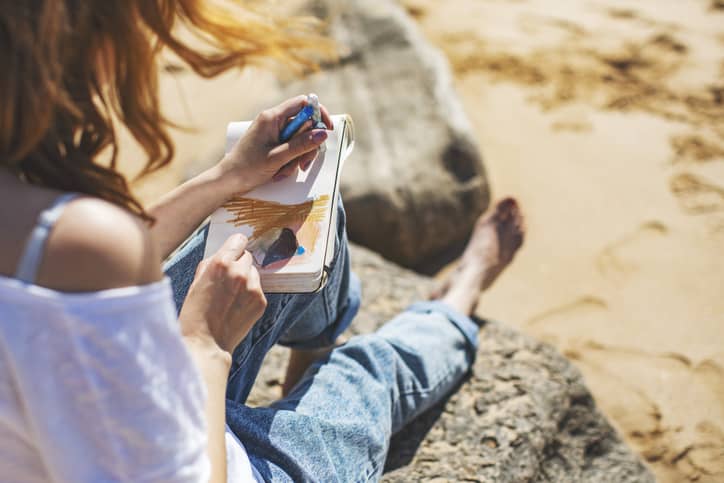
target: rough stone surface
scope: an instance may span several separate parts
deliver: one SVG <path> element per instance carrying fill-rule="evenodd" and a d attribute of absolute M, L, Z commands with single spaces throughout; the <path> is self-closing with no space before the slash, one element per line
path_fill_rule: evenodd
<path fill-rule="evenodd" d="M 383 481 L 396 482 L 427 481 L 558 482 L 654 482 L 653 478 L 636 456 L 629 450 L 611 426 L 599 412 L 577 369 L 550 346 L 531 339 L 500 323 L 488 322 L 480 333 L 480 347 L 474 367 L 469 377 L 448 399 L 421 416 L 393 439 Z M 352 247 L 353 267 L 363 281 L 363 302 L 361 312 L 350 331 L 356 333 L 371 331 L 401 311 L 412 301 L 423 297 L 431 287 L 431 280 L 398 267 L 362 248 Z M 282 349 L 274 348 L 252 394 L 251 404 L 265 404 L 278 396 L 286 355 Z"/>
<path fill-rule="evenodd" d="M 452 85 L 452 78 L 447 61 L 442 54 L 425 39 L 407 13 L 392 0 L 311 0 L 308 9 L 330 22 L 330 32 L 340 46 L 342 54 L 340 63 L 328 66 L 322 73 L 288 87 L 289 93 L 315 91 L 332 112 L 350 113 L 356 125 L 356 148 L 345 167 L 341 186 L 349 216 L 348 230 L 352 240 L 370 248 L 391 260 L 409 267 L 423 267 L 452 247 L 466 240 L 478 215 L 486 209 L 489 201 L 489 192 L 482 160 L 468 120 Z"/>

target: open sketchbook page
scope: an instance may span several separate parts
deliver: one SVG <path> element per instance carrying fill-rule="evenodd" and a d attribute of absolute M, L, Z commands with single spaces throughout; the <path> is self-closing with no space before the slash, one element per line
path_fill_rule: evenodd
<path fill-rule="evenodd" d="M 248 250 L 252 253 L 263 280 L 271 274 L 294 276 L 320 276 L 327 254 L 329 237 L 335 234 L 330 228 L 336 207 L 335 203 L 342 163 L 351 150 L 351 125 L 345 129 L 348 118 L 344 116 L 333 116 L 335 130 L 329 131 L 325 152 L 321 153 L 306 172 L 298 170 L 296 175 L 277 182 L 271 182 L 242 195 L 235 196 L 212 215 L 205 253 L 205 258 L 216 252 L 230 235 L 240 232 L 249 238 Z M 248 127 L 251 123 L 231 123 L 227 135 L 227 151 Z"/>

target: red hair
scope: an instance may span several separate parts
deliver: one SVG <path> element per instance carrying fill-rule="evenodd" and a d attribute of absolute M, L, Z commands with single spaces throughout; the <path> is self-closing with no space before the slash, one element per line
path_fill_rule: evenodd
<path fill-rule="evenodd" d="M 272 59 L 300 69 L 315 69 L 314 53 L 332 53 L 331 42 L 315 34 L 316 23 L 306 18 L 283 19 L 258 13 L 237 3 L 220 5 L 208 0 L 25 0 L 1 2 L 0 10 L 0 95 L 0 165 L 27 182 L 66 191 L 80 192 L 99 197 L 122 206 L 149 220 L 143 206 L 130 192 L 126 179 L 116 171 L 117 140 L 113 122 L 123 123 L 146 153 L 148 159 L 142 174 L 150 173 L 167 164 L 173 158 L 174 148 L 167 131 L 172 124 L 161 114 L 159 105 L 157 55 L 162 48 L 168 48 L 200 76 L 211 77 L 233 68 Z M 106 165 L 98 162 L 99 153 L 110 149 L 110 162 Z M 183 27 L 183 39 L 178 27 Z"/>

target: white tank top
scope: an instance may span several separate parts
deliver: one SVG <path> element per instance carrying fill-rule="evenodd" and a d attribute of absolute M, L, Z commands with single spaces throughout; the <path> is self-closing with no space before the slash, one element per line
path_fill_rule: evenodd
<path fill-rule="evenodd" d="M 56 292 L 33 284 L 48 235 L 64 206 L 74 196 L 66 194 L 41 215 L 19 264 L 16 278 L 0 277 L 0 480 L 16 482 L 196 482 L 209 480 L 210 467 L 206 453 L 207 436 L 204 415 L 205 387 L 180 336 L 169 279 L 148 285 L 77 294 Z M 226 444 L 229 481 L 256 481 L 258 475 L 251 466 L 244 447 L 227 428 Z"/>

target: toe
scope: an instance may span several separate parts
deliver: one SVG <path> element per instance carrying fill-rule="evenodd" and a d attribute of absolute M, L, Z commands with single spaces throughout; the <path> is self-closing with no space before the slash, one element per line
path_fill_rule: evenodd
<path fill-rule="evenodd" d="M 498 202 L 496 208 L 496 212 L 501 218 L 505 219 L 514 218 L 519 215 L 519 210 L 517 201 L 511 197 L 507 197 Z"/>

